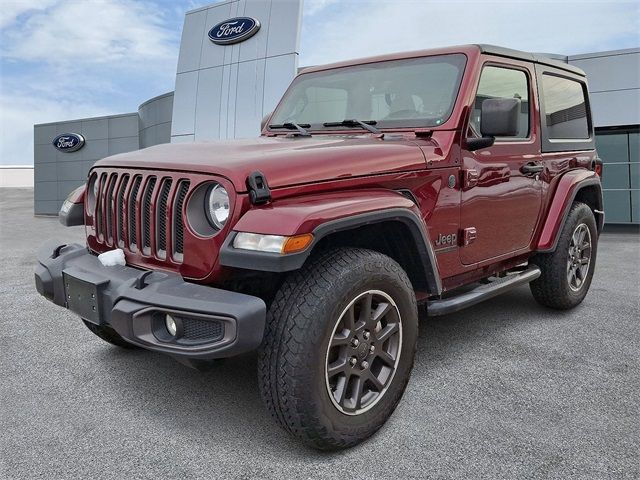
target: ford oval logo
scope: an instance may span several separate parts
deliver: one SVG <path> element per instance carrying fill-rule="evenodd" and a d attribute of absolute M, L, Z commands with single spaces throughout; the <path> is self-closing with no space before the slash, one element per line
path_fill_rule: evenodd
<path fill-rule="evenodd" d="M 208 36 L 213 43 L 221 45 L 227 45 L 241 42 L 253 36 L 260 28 L 260 22 L 256 19 L 249 17 L 238 17 L 226 20 L 217 24 L 208 32 Z"/>
<path fill-rule="evenodd" d="M 60 151 L 67 153 L 76 151 L 83 147 L 85 143 L 85 139 L 82 135 L 74 133 L 66 133 L 57 136 L 52 143 L 55 148 Z"/>

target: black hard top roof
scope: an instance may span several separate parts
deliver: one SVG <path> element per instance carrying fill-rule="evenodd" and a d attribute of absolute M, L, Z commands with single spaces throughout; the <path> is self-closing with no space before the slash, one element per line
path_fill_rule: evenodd
<path fill-rule="evenodd" d="M 482 53 L 532 62 L 541 64 L 568 71 L 581 76 L 586 76 L 585 72 L 581 69 L 577 67 L 542 55 L 516 50 L 493 45 L 479 44 L 478 46 Z"/>

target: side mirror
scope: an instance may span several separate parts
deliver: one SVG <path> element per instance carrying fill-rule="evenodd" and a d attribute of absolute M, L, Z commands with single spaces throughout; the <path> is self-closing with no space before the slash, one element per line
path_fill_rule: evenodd
<path fill-rule="evenodd" d="M 520 99 L 514 98 L 495 98 L 483 100 L 481 110 L 481 132 L 482 136 L 491 136 L 495 137 L 514 136 L 518 134 L 518 119 L 521 103 Z"/>
<path fill-rule="evenodd" d="M 266 115 L 265 115 L 261 121 L 261 131 L 265 129 L 267 122 L 271 116 L 273 112 L 270 112 Z"/>
<path fill-rule="evenodd" d="M 515 136 L 518 132 L 518 123 L 521 106 L 521 99 L 513 98 L 491 98 L 483 101 L 481 109 L 481 120 L 480 125 L 482 138 L 467 138 L 467 147 L 472 151 L 482 148 L 486 148 L 492 145 L 497 137 Z"/>

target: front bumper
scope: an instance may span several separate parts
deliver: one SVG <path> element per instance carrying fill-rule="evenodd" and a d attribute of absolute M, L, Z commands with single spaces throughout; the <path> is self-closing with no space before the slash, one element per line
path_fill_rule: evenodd
<path fill-rule="evenodd" d="M 141 270 L 126 266 L 104 267 L 96 257 L 80 244 L 62 245 L 52 242 L 44 245 L 38 253 L 38 264 L 35 270 L 36 287 L 39 293 L 57 305 L 70 309 L 86 320 L 101 325 L 108 325 L 127 341 L 143 348 L 168 354 L 180 360 L 206 360 L 229 357 L 256 349 L 263 339 L 267 306 L 260 298 L 187 282 L 177 273 Z M 182 325 L 178 337 L 171 337 L 166 330 L 164 320 L 167 313 L 171 315 Z"/>

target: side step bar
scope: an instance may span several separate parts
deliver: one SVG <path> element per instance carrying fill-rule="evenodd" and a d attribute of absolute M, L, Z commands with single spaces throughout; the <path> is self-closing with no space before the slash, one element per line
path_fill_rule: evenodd
<path fill-rule="evenodd" d="M 478 286 L 474 289 L 449 298 L 433 300 L 427 302 L 427 316 L 438 316 L 453 313 L 486 300 L 494 297 L 511 289 L 531 282 L 539 277 L 541 273 L 540 269 L 536 265 L 531 265 L 526 270 L 499 278 L 490 283 Z"/>

